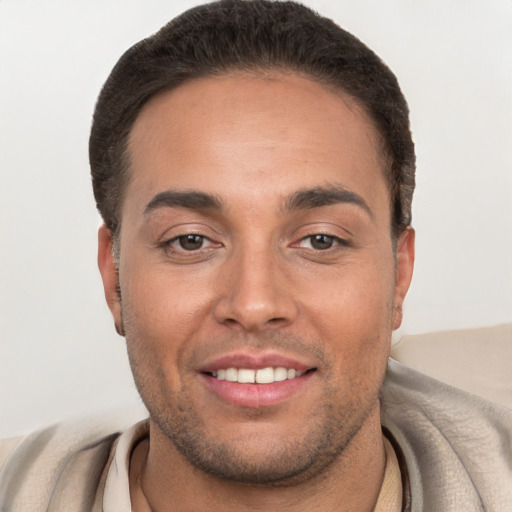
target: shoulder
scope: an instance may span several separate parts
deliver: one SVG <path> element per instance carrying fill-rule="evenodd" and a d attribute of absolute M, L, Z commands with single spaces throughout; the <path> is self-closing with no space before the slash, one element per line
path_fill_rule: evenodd
<path fill-rule="evenodd" d="M 98 492 L 98 488 L 106 470 L 117 439 L 121 433 L 140 417 L 127 413 L 122 414 L 90 416 L 54 425 L 36 432 L 22 439 L 6 440 L 1 444 L 7 458 L 0 471 L 0 510 L 37 512 L 51 510 L 61 510 L 60 505 L 76 510 L 91 510 Z"/>
<path fill-rule="evenodd" d="M 0 439 L 0 471 L 1 471 L 7 460 L 16 447 L 23 440 L 24 436 L 15 437 L 6 439 Z"/>
<path fill-rule="evenodd" d="M 448 384 L 485 398 L 491 401 L 512 409 L 512 374 L 511 370 L 512 354 L 512 323 L 480 328 L 444 331 L 403 336 L 398 343 L 394 344 L 391 351 L 392 357 L 408 366 Z"/>
<path fill-rule="evenodd" d="M 512 412 L 505 408 L 424 375 L 391 359 L 382 394 L 382 423 L 391 433 L 403 453 L 409 476 L 413 498 L 426 510 L 480 510 L 507 511 L 512 503 Z"/>

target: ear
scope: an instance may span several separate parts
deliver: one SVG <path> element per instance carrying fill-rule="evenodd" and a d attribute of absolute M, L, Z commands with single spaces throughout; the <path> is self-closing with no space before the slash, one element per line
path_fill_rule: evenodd
<path fill-rule="evenodd" d="M 402 232 L 397 241 L 396 254 L 395 287 L 394 298 L 393 329 L 396 330 L 401 325 L 402 319 L 402 306 L 412 278 L 415 255 L 415 232 L 413 228 L 409 226 Z"/>
<path fill-rule="evenodd" d="M 116 329 L 119 335 L 124 336 L 124 332 L 120 299 L 118 291 L 119 280 L 117 268 L 114 261 L 112 246 L 112 233 L 104 224 L 99 228 L 98 235 L 98 265 L 103 283 L 106 302 L 112 314 Z"/>

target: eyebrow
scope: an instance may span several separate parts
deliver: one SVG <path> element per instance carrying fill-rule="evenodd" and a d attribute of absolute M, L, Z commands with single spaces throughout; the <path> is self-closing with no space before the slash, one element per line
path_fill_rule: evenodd
<path fill-rule="evenodd" d="M 293 212 L 299 210 L 311 209 L 334 204 L 344 203 L 353 204 L 363 209 L 369 216 L 373 218 L 371 209 L 361 196 L 339 185 L 329 185 L 316 187 L 309 189 L 300 190 L 287 198 L 284 209 L 288 212 Z"/>
<path fill-rule="evenodd" d="M 213 195 L 197 191 L 182 191 L 169 190 L 158 193 L 146 206 L 144 212 L 146 214 L 157 209 L 165 207 L 171 208 L 176 207 L 191 209 L 211 210 L 220 211 L 222 207 L 220 200 Z"/>
<path fill-rule="evenodd" d="M 371 210 L 362 197 L 355 193 L 339 185 L 326 185 L 297 191 L 286 199 L 284 210 L 289 213 L 300 210 L 311 209 L 334 204 L 344 203 L 353 204 L 363 209 L 369 216 L 373 218 Z M 160 208 L 173 208 L 177 207 L 190 209 L 219 211 L 222 210 L 222 204 L 219 198 L 214 195 L 198 191 L 184 191 L 168 190 L 156 194 L 153 199 L 145 206 L 144 215 Z"/>

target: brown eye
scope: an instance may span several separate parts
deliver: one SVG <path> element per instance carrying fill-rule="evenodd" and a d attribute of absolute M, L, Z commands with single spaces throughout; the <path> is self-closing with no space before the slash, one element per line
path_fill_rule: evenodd
<path fill-rule="evenodd" d="M 312 248 L 319 250 L 323 250 L 331 248 L 335 242 L 335 238 L 327 235 L 322 234 L 318 234 L 310 237 L 310 243 Z"/>
<path fill-rule="evenodd" d="M 201 249 L 203 245 L 204 241 L 204 237 L 200 235 L 192 234 L 180 236 L 177 240 L 181 248 L 187 251 L 191 251 Z"/>

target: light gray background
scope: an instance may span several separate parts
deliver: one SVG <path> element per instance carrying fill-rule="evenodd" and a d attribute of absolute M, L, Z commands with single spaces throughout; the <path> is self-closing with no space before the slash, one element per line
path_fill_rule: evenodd
<path fill-rule="evenodd" d="M 126 358 L 123 340 L 115 334 L 104 299 L 96 262 L 96 231 L 100 221 L 95 211 L 88 173 L 87 142 L 93 104 L 103 81 L 121 53 L 130 45 L 157 29 L 173 16 L 198 2 L 153 0 L 0 0 L 0 436 L 14 435 L 86 411 L 109 408 L 137 400 Z M 417 230 L 417 262 L 412 288 L 405 307 L 405 320 L 399 334 L 482 326 L 512 321 L 512 2 L 508 0 L 335 0 L 310 0 L 306 3 L 333 19 L 371 46 L 397 74 L 410 104 L 418 158 L 418 174 L 413 223 Z"/>

